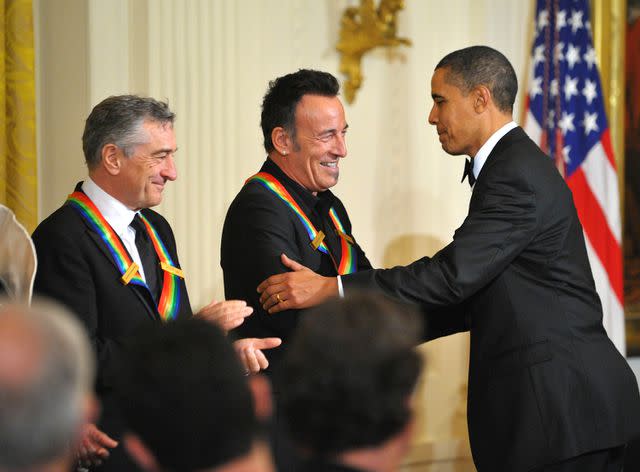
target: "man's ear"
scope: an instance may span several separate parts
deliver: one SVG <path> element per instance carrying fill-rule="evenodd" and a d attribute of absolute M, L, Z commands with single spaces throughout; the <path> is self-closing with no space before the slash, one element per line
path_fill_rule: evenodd
<path fill-rule="evenodd" d="M 478 113 L 483 113 L 487 108 L 492 99 L 491 93 L 489 89 L 484 85 L 479 85 L 474 88 L 472 92 L 474 100 L 473 107 L 474 105 L 474 110 Z"/>
<path fill-rule="evenodd" d="M 119 175 L 121 168 L 121 159 L 124 155 L 120 148 L 114 144 L 107 144 L 102 148 L 101 155 L 101 166 L 111 175 Z"/>
<path fill-rule="evenodd" d="M 126 433 L 123 438 L 124 444 L 126 449 L 129 454 L 142 469 L 149 472 L 161 472 L 159 466 L 155 457 L 149 449 L 147 448 L 139 437 L 131 433 Z"/>
<path fill-rule="evenodd" d="M 271 136 L 272 142 L 276 151 L 281 155 L 284 156 L 288 155 L 292 149 L 292 141 L 289 135 L 285 129 L 281 127 L 275 127 L 272 131 Z"/>
<path fill-rule="evenodd" d="M 266 421 L 272 416 L 272 406 L 271 389 L 269 381 L 266 376 L 259 374 L 251 375 L 248 379 L 248 384 L 253 396 L 256 416 L 259 421 Z"/>

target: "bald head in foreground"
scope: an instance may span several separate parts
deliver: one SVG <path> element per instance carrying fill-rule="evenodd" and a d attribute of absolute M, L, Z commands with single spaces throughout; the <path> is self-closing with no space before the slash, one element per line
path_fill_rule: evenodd
<path fill-rule="evenodd" d="M 95 414 L 95 402 L 92 392 L 93 368 L 91 351 L 83 330 L 77 321 L 58 305 L 36 302 L 31 307 L 15 304 L 0 305 L 0 472 L 30 471 L 61 472 L 70 470 L 74 458 L 73 451 L 79 439 L 81 426 Z"/>

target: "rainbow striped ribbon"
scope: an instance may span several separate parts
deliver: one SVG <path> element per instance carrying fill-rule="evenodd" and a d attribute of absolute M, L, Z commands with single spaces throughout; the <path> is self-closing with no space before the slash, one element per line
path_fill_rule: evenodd
<path fill-rule="evenodd" d="M 138 267 L 133 261 L 115 232 L 98 209 L 85 193 L 77 191 L 68 196 L 67 203 L 73 206 L 88 223 L 91 228 L 101 237 L 108 249 L 121 275 L 121 280 L 125 285 L 129 283 L 148 288 L 146 284 L 139 274 Z M 158 306 L 158 311 L 163 321 L 173 320 L 177 315 L 180 304 L 180 292 L 178 282 L 178 278 L 184 278 L 182 271 L 174 266 L 173 262 L 165 246 L 156 231 L 144 215 L 140 214 L 161 264 L 163 271 L 163 284 Z"/>
<path fill-rule="evenodd" d="M 259 172 L 245 181 L 246 184 L 252 181 L 256 181 L 275 194 L 296 214 L 309 236 L 312 246 L 318 250 L 330 256 L 339 275 L 344 275 L 352 273 L 356 271 L 356 253 L 354 249 L 354 242 L 352 238 L 347 235 L 341 222 L 333 206 L 329 212 L 330 217 L 337 231 L 341 241 L 341 247 L 342 257 L 338 264 L 326 245 L 322 240 L 318 245 L 314 244 L 318 236 L 318 232 L 313 224 L 304 212 L 283 185 L 272 175 L 266 172 Z"/>

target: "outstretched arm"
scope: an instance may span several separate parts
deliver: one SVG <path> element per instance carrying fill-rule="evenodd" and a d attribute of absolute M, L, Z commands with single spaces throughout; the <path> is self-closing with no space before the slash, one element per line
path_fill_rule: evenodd
<path fill-rule="evenodd" d="M 322 276 L 282 254 L 281 259 L 282 263 L 293 271 L 271 276 L 260 284 L 257 289 L 260 294 L 260 302 L 265 310 L 271 314 L 294 308 L 308 308 L 319 304 L 329 298 L 338 295 L 338 285 L 336 277 L 328 277 Z"/>

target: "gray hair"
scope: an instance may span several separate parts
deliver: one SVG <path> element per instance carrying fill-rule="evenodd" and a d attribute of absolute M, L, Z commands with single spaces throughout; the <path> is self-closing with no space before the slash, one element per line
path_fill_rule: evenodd
<path fill-rule="evenodd" d="M 28 365 L 24 372 L 18 372 L 9 365 L 2 367 L 0 360 L 0 468 L 19 469 L 48 463 L 69 453 L 74 441 L 78 436 L 84 417 L 84 406 L 93 386 L 94 362 L 88 340 L 80 323 L 60 306 L 49 302 L 38 301 L 30 306 L 0 303 L 0 340 L 7 345 L 16 332 L 22 335 L 17 339 L 25 339 L 24 343 L 16 342 L 10 349 L 16 362 Z"/>
<path fill-rule="evenodd" d="M 496 50 L 487 46 L 473 46 L 452 52 L 443 58 L 437 65 L 435 69 L 447 68 L 446 81 L 456 86 L 466 95 L 476 86 L 483 85 L 488 88 L 498 109 L 504 112 L 512 112 L 518 88 L 517 77 L 511 64 L 503 54 Z"/>
<path fill-rule="evenodd" d="M 85 127 L 82 138 L 85 160 L 89 169 L 93 169 L 100 163 L 102 148 L 107 144 L 114 144 L 123 150 L 125 156 L 130 157 L 137 145 L 147 142 L 148 138 L 142 126 L 145 121 L 173 125 L 176 116 L 169 108 L 168 104 L 149 97 L 142 97 L 134 95 L 109 96 L 93 108 L 85 123 Z"/>

